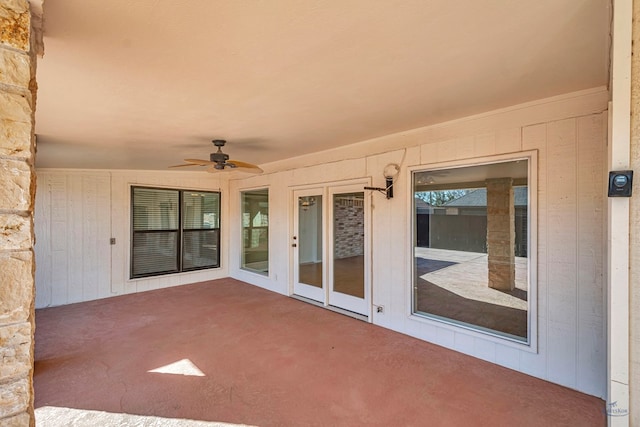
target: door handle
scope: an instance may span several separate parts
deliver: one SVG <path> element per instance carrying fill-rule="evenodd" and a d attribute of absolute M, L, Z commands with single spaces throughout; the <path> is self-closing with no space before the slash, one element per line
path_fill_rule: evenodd
<path fill-rule="evenodd" d="M 291 246 L 295 248 L 296 246 L 297 248 L 297 244 L 295 243 L 294 242 Z"/>

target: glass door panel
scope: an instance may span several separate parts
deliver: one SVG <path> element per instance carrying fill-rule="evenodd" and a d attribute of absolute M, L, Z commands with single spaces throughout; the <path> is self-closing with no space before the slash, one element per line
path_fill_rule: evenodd
<path fill-rule="evenodd" d="M 294 234 L 292 243 L 294 263 L 294 294 L 309 298 L 319 302 L 325 302 L 324 279 L 325 273 L 323 227 L 323 199 L 321 193 L 317 190 L 303 190 L 294 192 L 295 209 L 294 224 Z"/>
<path fill-rule="evenodd" d="M 367 281 L 365 264 L 367 264 L 366 255 L 368 248 L 365 232 L 367 215 L 363 191 L 349 191 L 353 188 L 339 187 L 331 191 L 332 237 L 331 250 L 331 284 L 328 304 L 358 313 L 368 315 L 368 294 L 366 285 Z M 356 186 L 352 189 L 361 190 L 362 186 Z"/>

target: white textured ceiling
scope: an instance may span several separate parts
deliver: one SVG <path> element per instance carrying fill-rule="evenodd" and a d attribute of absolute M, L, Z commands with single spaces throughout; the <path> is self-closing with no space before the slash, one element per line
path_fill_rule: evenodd
<path fill-rule="evenodd" d="M 44 57 L 38 61 L 38 99 L 36 119 L 37 167 L 163 169 L 186 158 L 206 158 L 213 149 L 211 139 L 228 139 L 226 150 L 234 159 L 262 164 L 563 93 L 608 85 L 610 1 L 604 0 L 414 0 L 47 0 L 44 5 Z"/>

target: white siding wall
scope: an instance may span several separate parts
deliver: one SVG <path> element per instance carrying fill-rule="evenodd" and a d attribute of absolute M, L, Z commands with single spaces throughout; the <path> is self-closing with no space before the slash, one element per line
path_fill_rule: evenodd
<path fill-rule="evenodd" d="M 538 241 L 538 284 L 540 340 L 540 356 L 530 364 L 523 364 L 522 369 L 534 368 L 531 374 L 602 397 L 606 392 L 605 292 L 604 259 L 605 255 L 606 161 L 606 117 L 603 113 L 526 127 L 523 131 L 523 145 L 525 149 L 536 149 L 540 152 L 538 191 L 539 226 Z"/>
<path fill-rule="evenodd" d="M 132 171 L 89 171 L 41 169 L 37 171 L 38 179 L 35 220 L 36 236 L 36 308 L 61 305 L 77 302 L 219 278 L 228 276 L 228 238 L 227 181 L 219 176 L 200 172 Z M 130 230 L 130 185 L 221 191 L 221 268 L 160 276 L 153 278 L 129 280 Z M 116 238 L 116 245 L 110 245 L 110 237 Z"/>
<path fill-rule="evenodd" d="M 604 281 L 606 120 L 607 91 L 592 90 L 523 105 L 447 123 L 380 138 L 332 150 L 265 165 L 266 174 L 257 176 L 192 174 L 179 172 L 83 171 L 40 170 L 36 205 L 37 307 L 55 305 L 230 276 L 285 295 L 291 294 L 292 259 L 290 248 L 292 229 L 292 190 L 297 187 L 366 178 L 373 186 L 384 187 L 383 169 L 389 162 L 403 165 L 394 187 L 395 197 L 388 201 L 379 193 L 368 191 L 366 201 L 372 208 L 372 304 L 385 306 L 384 313 L 372 313 L 373 323 L 603 398 L 606 392 L 606 358 Z M 411 284 L 410 265 L 412 257 L 410 167 L 429 167 L 441 163 L 530 150 L 538 150 L 537 352 L 479 334 L 411 316 Z M 222 188 L 222 269 L 128 281 L 130 232 L 130 184 L 215 190 Z M 241 270 L 240 190 L 269 187 L 270 275 L 264 276 Z M 111 278 L 107 283 L 87 274 L 88 281 L 99 280 L 97 285 L 80 278 L 81 273 L 102 269 L 110 251 Z M 103 239 L 108 236 L 117 238 L 117 245 L 104 249 Z M 105 197 L 102 180 L 110 181 L 109 197 Z"/>
<path fill-rule="evenodd" d="M 374 186 L 384 186 L 383 167 L 389 163 L 402 164 L 402 170 L 394 186 L 395 197 L 389 201 L 376 192 L 367 195 L 367 203 L 372 203 L 372 304 L 385 306 L 384 313 L 372 313 L 373 323 L 600 397 L 606 395 L 606 358 L 604 282 L 606 121 L 607 94 L 603 91 L 592 91 L 576 95 L 553 99 L 396 135 L 266 166 L 264 175 L 230 181 L 231 218 L 239 217 L 238 191 L 249 188 L 268 187 L 270 191 L 270 277 L 260 277 L 241 270 L 236 256 L 239 252 L 238 221 L 232 221 L 230 273 L 234 277 L 286 295 L 292 292 L 290 280 L 292 275 L 290 245 L 292 217 L 292 190 L 299 186 L 370 177 Z M 430 167 L 441 163 L 530 150 L 538 152 L 537 352 L 495 338 L 412 316 L 410 304 L 411 287 L 410 264 L 412 255 L 410 166 Z"/>
<path fill-rule="evenodd" d="M 35 221 L 36 243 L 35 247 L 36 259 L 36 307 L 66 304 L 110 296 L 111 261 L 109 240 L 110 236 L 110 177 L 108 173 L 73 173 L 71 174 L 44 174 L 38 176 Z"/>

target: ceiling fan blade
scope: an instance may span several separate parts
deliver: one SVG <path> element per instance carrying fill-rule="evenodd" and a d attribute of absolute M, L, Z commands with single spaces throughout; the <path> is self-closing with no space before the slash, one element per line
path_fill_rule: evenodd
<path fill-rule="evenodd" d="M 168 167 L 170 168 L 187 167 L 192 166 L 190 167 L 199 166 L 204 166 L 202 165 L 190 163 L 186 163 L 188 164 L 173 165 Z"/>
<path fill-rule="evenodd" d="M 257 173 L 262 173 L 263 171 L 261 168 L 256 165 L 250 163 L 234 160 L 229 160 L 226 162 L 235 165 L 237 169 L 238 168 L 242 169 L 248 172 Z"/>
<path fill-rule="evenodd" d="M 203 166 L 210 165 L 214 165 L 217 163 L 208 160 L 196 159 L 184 159 L 185 162 L 190 163 L 197 165 Z"/>

